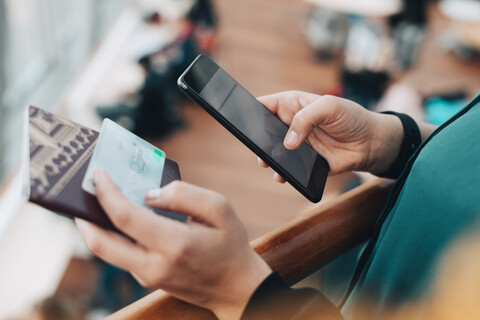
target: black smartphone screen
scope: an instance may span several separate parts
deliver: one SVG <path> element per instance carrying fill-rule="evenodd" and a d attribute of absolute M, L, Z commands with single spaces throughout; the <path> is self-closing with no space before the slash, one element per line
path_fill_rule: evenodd
<path fill-rule="evenodd" d="M 256 149 L 260 149 L 267 157 L 257 153 L 261 158 L 295 187 L 301 191 L 312 201 L 319 201 L 323 192 L 325 181 L 329 170 L 328 163 L 305 142 L 297 150 L 287 150 L 282 143 L 289 128 L 222 69 L 206 56 L 199 56 L 179 81 L 179 86 L 186 85 L 203 101 L 207 103 L 207 110 L 218 119 L 218 114 L 227 121 L 219 121 L 230 130 L 235 129 L 234 133 L 238 138 L 238 133 L 244 136 L 239 139 L 251 147 L 248 142 L 254 145 Z"/>

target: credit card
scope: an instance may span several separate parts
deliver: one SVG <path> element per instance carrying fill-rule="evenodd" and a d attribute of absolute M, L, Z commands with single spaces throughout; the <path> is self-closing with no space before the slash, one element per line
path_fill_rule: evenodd
<path fill-rule="evenodd" d="M 93 172 L 98 169 L 102 169 L 106 171 L 119 189 L 133 204 L 138 205 L 146 206 L 144 199 L 146 192 L 160 187 L 166 158 L 165 152 L 157 148 L 109 119 L 104 119 L 102 126 L 101 131 L 82 183 L 82 189 L 91 194 L 95 195 L 95 188 L 93 184 Z"/>

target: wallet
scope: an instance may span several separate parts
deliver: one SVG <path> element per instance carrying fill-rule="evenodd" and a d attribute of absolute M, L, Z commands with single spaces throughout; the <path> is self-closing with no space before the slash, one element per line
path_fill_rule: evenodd
<path fill-rule="evenodd" d="M 30 188 L 29 201 L 55 212 L 71 217 L 77 217 L 94 223 L 106 229 L 115 230 L 114 226 L 109 219 L 94 196 L 84 191 L 81 186 L 83 178 L 85 174 L 97 140 L 99 133 L 96 131 L 44 110 L 31 106 L 29 110 L 29 143 L 30 165 Z M 160 188 L 173 181 L 181 179 L 178 164 L 174 161 L 167 158 L 165 164 Z"/>

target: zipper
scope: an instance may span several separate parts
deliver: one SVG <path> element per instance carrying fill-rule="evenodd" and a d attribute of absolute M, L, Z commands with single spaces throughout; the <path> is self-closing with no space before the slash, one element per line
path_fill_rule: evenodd
<path fill-rule="evenodd" d="M 413 163 L 421 151 L 427 143 L 447 126 L 469 111 L 469 110 L 480 102 L 480 95 L 475 98 L 462 110 L 453 117 L 438 128 L 424 141 L 410 158 L 408 161 L 404 170 L 390 192 L 387 200 L 387 204 L 383 210 L 375 226 L 375 228 L 371 238 L 367 246 L 362 253 L 359 259 L 353 275 L 347 290 L 343 298 L 337 308 L 342 309 L 353 290 L 358 281 L 369 256 L 370 256 L 377 242 L 383 224 L 386 218 L 395 204 L 395 201 L 403 187 L 407 177 L 411 169 Z"/>

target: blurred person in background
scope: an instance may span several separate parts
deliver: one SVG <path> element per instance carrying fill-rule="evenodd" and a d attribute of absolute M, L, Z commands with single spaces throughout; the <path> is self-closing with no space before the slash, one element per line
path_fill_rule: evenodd
<path fill-rule="evenodd" d="M 419 45 L 423 38 L 425 25 L 427 21 L 427 14 L 426 10 L 427 0 L 403 0 L 403 7 L 400 12 L 389 17 L 379 17 L 359 16 L 351 18 L 352 23 L 346 46 L 344 62 L 341 73 L 342 97 L 355 101 L 365 107 L 370 109 L 375 107 L 385 92 L 390 81 L 395 74 L 409 68 L 414 64 Z"/>
<path fill-rule="evenodd" d="M 309 42 L 314 48 L 318 57 L 322 60 L 327 60 L 343 51 L 343 61 L 340 73 L 340 87 L 328 92 L 354 101 L 369 109 L 373 109 L 383 95 L 392 77 L 414 65 L 419 46 L 424 36 L 424 30 L 427 19 L 427 0 L 393 0 L 391 5 L 385 4 L 385 9 L 376 9 L 379 4 L 373 1 L 369 6 L 367 0 L 362 8 L 354 1 L 344 1 L 338 4 L 327 1 L 312 1 L 311 2 L 318 5 L 310 16 L 305 33 Z M 340 8 L 343 13 L 335 12 Z"/>
<path fill-rule="evenodd" d="M 180 75 L 199 53 L 207 53 L 214 49 L 216 42 L 216 33 L 217 19 L 214 8 L 210 0 L 195 0 L 185 16 L 173 22 L 177 35 L 174 41 L 155 52 L 148 52 L 137 61 L 145 75 L 145 79 L 138 93 L 115 106 L 103 106 L 97 108 L 97 113 L 103 118 L 108 118 L 121 123 L 126 121 L 127 125 L 131 131 L 142 137 L 155 138 L 162 138 L 185 125 L 178 107 L 184 97 L 176 86 L 176 80 Z M 148 24 L 155 25 L 165 23 L 161 13 L 157 12 L 148 13 L 146 20 Z"/>

